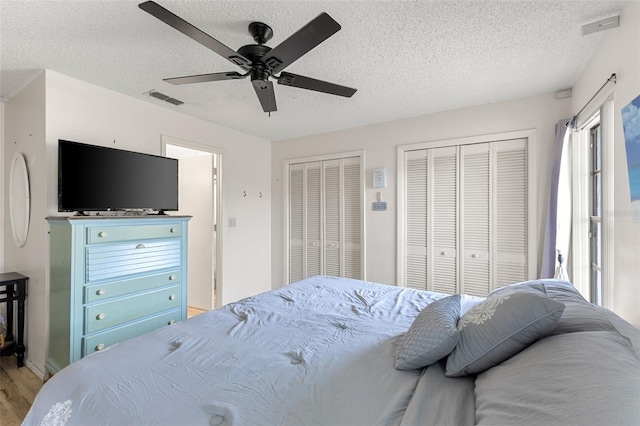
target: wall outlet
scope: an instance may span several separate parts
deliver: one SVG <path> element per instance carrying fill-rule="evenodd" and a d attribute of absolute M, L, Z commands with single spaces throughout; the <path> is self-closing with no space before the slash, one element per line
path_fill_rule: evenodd
<path fill-rule="evenodd" d="M 228 226 L 231 227 L 236 227 L 237 223 L 236 225 L 236 218 L 229 218 L 228 221 Z"/>

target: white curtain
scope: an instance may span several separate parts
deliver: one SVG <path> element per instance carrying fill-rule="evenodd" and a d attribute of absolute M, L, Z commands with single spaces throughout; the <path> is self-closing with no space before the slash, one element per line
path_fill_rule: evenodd
<path fill-rule="evenodd" d="M 558 255 L 562 253 L 563 259 L 568 259 L 570 245 L 571 225 L 571 178 L 568 145 L 570 134 L 569 127 L 570 119 L 564 119 L 557 123 L 556 128 L 555 147 L 548 206 L 542 263 L 540 274 L 540 278 L 553 278 L 556 274 Z"/>

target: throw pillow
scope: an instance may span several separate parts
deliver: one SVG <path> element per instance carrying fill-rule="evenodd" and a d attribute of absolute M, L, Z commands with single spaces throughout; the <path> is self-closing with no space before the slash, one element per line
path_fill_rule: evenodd
<path fill-rule="evenodd" d="M 450 353 L 458 341 L 457 323 L 459 318 L 461 295 L 455 295 L 440 299 L 426 306 L 416 318 L 405 335 L 401 339 L 395 363 L 396 369 L 407 370 L 421 368 L 432 364 Z"/>
<path fill-rule="evenodd" d="M 458 322 L 459 341 L 447 360 L 446 375 L 452 377 L 479 373 L 506 360 L 540 338 L 551 333 L 557 325 L 565 306 L 564 304 L 553 300 L 541 293 L 508 289 L 504 289 L 469 310 Z"/>

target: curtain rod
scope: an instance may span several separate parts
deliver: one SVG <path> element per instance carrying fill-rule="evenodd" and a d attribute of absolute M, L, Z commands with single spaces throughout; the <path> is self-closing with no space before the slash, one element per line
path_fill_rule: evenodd
<path fill-rule="evenodd" d="M 567 125 L 567 126 L 571 128 L 575 128 L 577 120 L 577 118 L 587 107 L 596 96 L 611 82 L 617 85 L 617 77 L 615 73 L 612 73 L 610 77 L 606 81 L 596 92 L 586 103 L 578 113 L 576 113 Z"/>

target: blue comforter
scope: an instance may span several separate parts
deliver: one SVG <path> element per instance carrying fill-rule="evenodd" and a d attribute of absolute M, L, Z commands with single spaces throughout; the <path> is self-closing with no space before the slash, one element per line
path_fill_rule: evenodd
<path fill-rule="evenodd" d="M 445 378 L 441 362 L 422 370 L 396 371 L 394 364 L 399 340 L 424 306 L 446 295 L 341 278 L 315 277 L 270 292 L 264 293 L 112 346 L 66 367 L 44 384 L 23 424 L 30 425 L 389 425 L 502 423 L 525 418 L 534 423 L 564 424 L 572 418 L 571 399 L 590 400 L 595 392 L 606 409 L 611 391 L 605 384 L 595 383 L 583 390 L 585 380 L 570 381 L 572 374 L 588 377 L 597 366 L 592 357 L 583 357 L 585 361 L 574 365 L 580 370 L 573 374 L 566 354 L 574 344 L 588 351 L 603 333 L 613 360 L 617 359 L 616 345 L 629 341 L 612 327 L 580 339 L 573 329 L 574 341 L 564 343 L 558 352 L 554 340 L 563 341 L 563 334 L 545 338 L 503 363 L 476 377 Z M 598 378 L 622 375 L 627 398 L 615 407 L 635 425 L 640 413 L 628 400 L 640 397 L 640 370 L 628 374 L 638 356 L 628 344 L 618 372 L 615 361 L 609 362 Z M 639 342 L 640 332 L 607 311 L 634 341 Z M 520 372 L 526 375 L 527 384 L 509 392 L 509 380 Z M 584 313 L 568 310 L 567 326 L 574 326 Z M 537 378 L 552 380 L 556 371 L 562 371 L 563 383 L 536 383 Z M 585 413 L 579 419 L 588 418 L 589 403 L 580 405 Z M 555 395 L 533 390 L 539 387 L 563 394 Z M 464 296 L 468 307 L 478 299 Z M 558 291 L 562 299 L 566 285 L 561 284 Z M 547 371 L 537 375 L 532 366 Z M 535 351 L 546 357 L 541 362 Z M 538 416 L 548 410 L 549 417 Z"/>

